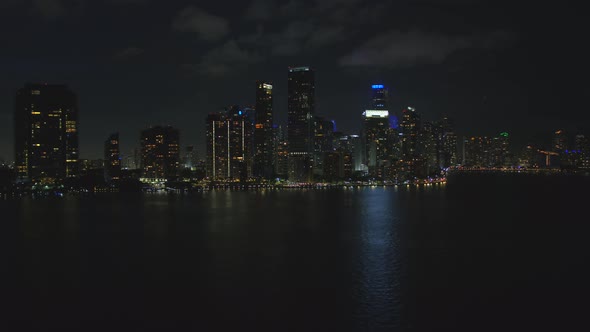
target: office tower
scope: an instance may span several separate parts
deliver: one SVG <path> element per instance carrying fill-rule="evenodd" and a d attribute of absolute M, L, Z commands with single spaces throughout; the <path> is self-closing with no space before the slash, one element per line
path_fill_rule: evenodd
<path fill-rule="evenodd" d="M 491 157 L 491 166 L 498 167 L 511 166 L 509 151 L 509 134 L 506 132 L 502 132 L 497 136 L 492 139 L 491 144 L 492 144 L 491 149 L 492 156 Z"/>
<path fill-rule="evenodd" d="M 229 153 L 229 124 L 224 113 L 210 113 L 206 119 L 207 151 L 207 170 L 206 175 L 211 180 L 221 180 L 229 178 L 230 170 L 230 166 L 229 162 L 230 158 Z"/>
<path fill-rule="evenodd" d="M 371 108 L 375 110 L 389 110 L 389 102 L 388 89 L 384 85 L 380 84 L 374 84 L 371 88 L 372 97 L 371 104 Z"/>
<path fill-rule="evenodd" d="M 457 151 L 457 137 L 454 131 L 454 124 L 452 118 L 445 117 L 434 127 L 437 147 L 437 160 L 439 168 L 443 169 L 458 164 Z"/>
<path fill-rule="evenodd" d="M 325 157 L 325 154 L 334 151 L 333 146 L 333 136 L 335 125 L 334 121 L 326 120 L 324 117 L 316 116 L 313 119 L 313 171 L 314 177 L 321 177 L 324 169 L 322 165 Z"/>
<path fill-rule="evenodd" d="M 254 129 L 252 115 L 252 110 L 247 108 L 241 108 L 238 106 L 232 106 L 227 113 L 227 117 L 229 124 L 229 133 L 230 177 L 233 179 L 240 179 L 242 182 L 247 180 L 252 174 L 252 146 Z"/>
<path fill-rule="evenodd" d="M 289 179 L 292 181 L 307 182 L 311 181 L 313 158 L 312 154 L 314 149 L 313 132 L 313 119 L 315 111 L 315 81 L 313 68 L 305 67 L 293 67 L 289 68 L 288 81 L 288 129 L 289 165 Z"/>
<path fill-rule="evenodd" d="M 173 127 L 167 126 L 155 126 L 150 128 L 146 129 L 141 132 L 141 137 L 142 177 L 150 179 L 174 179 L 178 174 L 180 162 L 179 137 L 179 131 Z"/>
<path fill-rule="evenodd" d="M 236 180 L 245 181 L 252 175 L 252 150 L 254 130 L 253 122 L 251 118 L 251 110 L 232 105 L 227 111 L 220 113 L 212 113 L 208 115 L 206 120 L 207 126 L 207 176 L 212 180 Z"/>
<path fill-rule="evenodd" d="M 274 172 L 274 166 L 273 161 L 274 153 L 273 130 L 273 104 L 272 91 L 273 87 L 271 83 L 258 81 L 256 85 L 255 125 L 254 134 L 254 166 L 253 170 L 254 176 L 261 178 L 270 179 Z"/>
<path fill-rule="evenodd" d="M 493 153 L 494 149 L 493 144 L 493 140 L 488 137 L 471 137 L 465 139 L 465 165 L 472 167 L 490 167 L 494 166 L 494 160 Z"/>
<path fill-rule="evenodd" d="M 110 182 L 119 180 L 121 175 L 121 162 L 119 142 L 119 133 L 115 133 L 110 135 L 107 139 L 104 144 L 104 167 L 105 181 Z"/>
<path fill-rule="evenodd" d="M 390 148 L 389 140 L 390 136 L 389 117 L 389 111 L 385 110 L 366 110 L 363 114 L 363 133 L 365 149 L 365 162 L 368 167 L 369 175 L 375 177 L 383 177 L 382 171 L 386 163 L 390 162 Z"/>
<path fill-rule="evenodd" d="M 47 184 L 57 184 L 68 178 L 77 177 L 79 172 L 78 163 L 79 159 L 78 142 L 78 115 L 77 96 L 64 85 L 32 84 L 27 84 L 16 94 L 14 122 L 15 165 L 18 180 Z"/>
<path fill-rule="evenodd" d="M 424 122 L 420 131 L 419 137 L 418 154 L 422 160 L 422 165 L 423 169 L 420 170 L 419 175 L 424 176 L 436 175 L 440 169 L 438 162 L 437 135 L 438 127 L 430 122 Z"/>
<path fill-rule="evenodd" d="M 275 155 L 275 172 L 278 177 L 284 179 L 288 178 L 288 158 L 289 154 L 288 141 L 286 138 L 286 133 L 282 126 L 278 126 L 275 130 L 275 140 L 276 144 Z"/>
<path fill-rule="evenodd" d="M 590 169 L 590 146 L 588 138 L 582 133 L 578 133 L 575 137 L 575 150 L 580 154 L 579 169 Z"/>
<path fill-rule="evenodd" d="M 530 144 L 529 144 L 524 147 L 520 153 L 518 162 L 518 166 L 527 168 L 531 168 L 538 167 L 540 163 L 539 164 L 539 159 L 540 155 L 537 148 Z"/>
<path fill-rule="evenodd" d="M 401 129 L 401 139 L 402 155 L 403 159 L 408 160 L 418 156 L 418 144 L 419 136 L 421 128 L 421 118 L 419 114 L 412 107 L 408 107 L 403 110 L 402 116 Z"/>

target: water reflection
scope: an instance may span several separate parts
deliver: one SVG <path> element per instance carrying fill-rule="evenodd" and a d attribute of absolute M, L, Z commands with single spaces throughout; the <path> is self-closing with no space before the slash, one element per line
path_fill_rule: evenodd
<path fill-rule="evenodd" d="M 392 190 L 370 188 L 359 192 L 356 198 L 359 202 L 360 212 L 359 218 L 360 234 L 360 249 L 358 274 L 360 273 L 360 286 L 357 290 L 356 296 L 359 306 L 357 314 L 363 324 L 362 329 L 372 330 L 399 326 L 400 282 L 400 258 L 397 226 L 398 221 L 397 193 Z"/>

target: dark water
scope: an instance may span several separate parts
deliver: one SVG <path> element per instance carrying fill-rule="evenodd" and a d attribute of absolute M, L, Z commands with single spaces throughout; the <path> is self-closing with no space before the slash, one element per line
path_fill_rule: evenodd
<path fill-rule="evenodd" d="M 578 318 L 586 314 L 585 298 L 587 277 L 582 272 L 588 261 L 589 183 L 587 178 L 528 176 L 456 176 L 446 185 L 421 188 L 370 188 L 341 190 L 214 192 L 184 196 L 148 195 L 112 195 L 58 199 L 0 201 L 2 253 L 1 289 L 2 323 L 10 326 L 6 331 L 22 330 L 139 331 L 156 329 L 169 331 L 214 330 L 331 331 L 483 331 L 548 329 L 561 330 L 577 327 Z"/>

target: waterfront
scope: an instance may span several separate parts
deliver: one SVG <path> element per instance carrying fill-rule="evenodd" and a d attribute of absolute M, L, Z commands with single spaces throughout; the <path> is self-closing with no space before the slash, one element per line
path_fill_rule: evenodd
<path fill-rule="evenodd" d="M 563 328 L 574 321 L 558 319 L 562 311 L 554 305 L 569 296 L 575 283 L 563 281 L 566 269 L 582 261 L 587 227 L 577 214 L 587 203 L 588 177 L 493 175 L 458 175 L 443 185 L 415 187 L 234 191 L 223 190 L 183 195 L 106 194 L 93 196 L 0 201 L 3 222 L 1 236 L 4 270 L 1 278 L 5 320 L 25 329 L 50 330 L 76 329 L 85 331 L 162 329 L 183 331 L 202 329 L 327 331 L 444 330 L 467 331 L 528 330 L 535 326 Z"/>

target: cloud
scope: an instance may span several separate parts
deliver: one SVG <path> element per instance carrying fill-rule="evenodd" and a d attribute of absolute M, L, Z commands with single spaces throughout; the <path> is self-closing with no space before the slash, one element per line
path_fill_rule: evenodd
<path fill-rule="evenodd" d="M 281 33 L 274 34 L 269 37 L 271 46 L 271 52 L 273 55 L 286 56 L 293 56 L 302 52 L 304 42 L 313 31 L 314 29 L 314 24 L 310 21 L 294 21 L 287 25 Z"/>
<path fill-rule="evenodd" d="M 406 67 L 421 64 L 433 64 L 440 63 L 455 52 L 463 49 L 492 47 L 506 39 L 508 35 L 494 33 L 483 36 L 449 36 L 441 34 L 424 32 L 417 30 L 404 31 L 394 30 L 378 36 L 368 41 L 357 49 L 340 59 L 340 65 L 348 66 Z"/>
<path fill-rule="evenodd" d="M 212 41 L 221 39 L 229 33 L 229 25 L 227 20 L 221 17 L 213 15 L 193 6 L 189 6 L 180 12 L 175 19 L 173 23 L 173 28 L 180 31 L 195 32 L 201 40 Z"/>
<path fill-rule="evenodd" d="M 272 18 L 274 11 L 275 13 L 276 5 L 272 0 L 253 0 L 249 7 L 246 10 L 244 16 L 246 19 L 257 20 L 267 20 Z"/>
<path fill-rule="evenodd" d="M 307 42 L 307 46 L 311 48 L 316 48 L 321 47 L 341 41 L 345 39 L 345 28 L 342 26 L 326 26 L 318 29 L 313 33 L 310 36 Z"/>
<path fill-rule="evenodd" d="M 228 74 L 233 71 L 237 71 L 243 68 L 247 65 L 258 63 L 262 61 L 263 57 L 258 53 L 244 49 L 234 40 L 229 40 L 221 46 L 213 49 L 204 55 L 199 63 L 195 65 L 188 65 L 189 68 L 203 74 L 214 76 L 220 76 Z"/>

